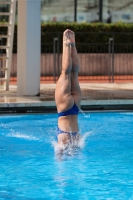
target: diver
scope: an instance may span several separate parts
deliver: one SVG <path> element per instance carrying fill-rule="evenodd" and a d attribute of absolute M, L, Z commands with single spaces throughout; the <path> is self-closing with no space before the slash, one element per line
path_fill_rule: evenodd
<path fill-rule="evenodd" d="M 68 29 L 64 31 L 63 36 L 63 46 L 62 65 L 62 69 L 61 74 L 58 80 L 56 85 L 55 96 L 55 100 L 57 108 L 58 114 L 58 124 L 57 133 L 58 143 L 57 143 L 60 148 L 60 152 L 63 152 L 69 145 L 70 144 L 74 146 L 78 145 L 78 142 L 80 138 L 78 122 L 78 115 L 80 107 L 81 97 L 81 91 L 78 80 L 78 74 L 80 66 L 75 41 L 75 33 Z"/>

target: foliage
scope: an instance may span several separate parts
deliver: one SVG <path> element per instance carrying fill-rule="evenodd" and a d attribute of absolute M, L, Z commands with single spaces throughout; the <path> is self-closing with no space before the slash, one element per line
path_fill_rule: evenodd
<path fill-rule="evenodd" d="M 133 24 L 128 23 L 120 23 L 122 22 L 108 24 L 100 23 L 65 23 L 50 22 L 48 23 L 42 23 L 41 26 L 41 49 L 42 53 L 54 52 L 53 51 L 53 44 L 54 38 L 58 38 L 59 42 L 59 46 L 61 46 L 62 42 L 62 35 L 65 29 L 70 29 L 74 31 L 76 35 L 76 44 L 80 46 L 80 44 L 85 45 L 95 44 L 99 45 L 104 44 L 108 44 L 109 42 L 109 38 L 114 38 L 115 45 L 116 44 L 122 44 L 126 43 L 129 44 L 133 44 Z M 14 53 L 17 52 L 17 25 L 15 25 L 14 40 Z M 2 32 L 2 34 L 7 32 L 6 27 L 1 27 L 0 31 L 0 35 Z M 84 51 L 80 49 L 79 51 L 84 53 Z"/>

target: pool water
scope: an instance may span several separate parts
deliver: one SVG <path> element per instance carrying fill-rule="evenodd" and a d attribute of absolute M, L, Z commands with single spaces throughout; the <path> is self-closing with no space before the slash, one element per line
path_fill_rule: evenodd
<path fill-rule="evenodd" d="M 56 199 L 66 200 L 70 199 L 75 200 L 81 199 L 88 200 L 102 200 L 106 199 L 110 200 L 114 199 L 123 200 L 133 200 L 133 112 L 119 112 L 89 113 L 87 112 L 83 114 L 79 113 L 79 125 L 82 138 L 82 148 L 72 155 L 65 155 L 60 159 L 56 156 L 52 142 L 56 140 L 57 114 L 42 114 L 20 115 L 1 115 L 0 118 L 0 200 L 6 199 L 21 200 L 44 199 L 52 200 Z"/>

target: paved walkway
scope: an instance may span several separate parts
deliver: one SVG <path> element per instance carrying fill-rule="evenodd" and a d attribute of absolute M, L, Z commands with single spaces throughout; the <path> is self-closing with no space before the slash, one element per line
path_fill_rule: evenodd
<path fill-rule="evenodd" d="M 102 110 L 109 109 L 132 109 L 133 107 L 133 83 L 126 83 L 120 84 L 112 83 L 114 84 L 104 83 L 81 83 L 80 86 L 81 86 L 82 94 L 81 108 L 84 109 L 89 109 L 94 110 L 98 109 Z M 40 91 L 40 96 L 32 97 L 34 96 L 17 96 L 17 86 L 15 85 L 10 85 L 10 90 L 8 91 L 0 90 L 0 109 L 1 111 L 6 110 L 6 111 L 13 110 L 16 112 L 16 108 L 17 109 L 21 112 L 23 112 L 23 110 L 36 111 L 43 111 L 41 112 L 52 110 L 56 110 L 56 108 L 54 98 L 55 84 L 41 84 Z"/>

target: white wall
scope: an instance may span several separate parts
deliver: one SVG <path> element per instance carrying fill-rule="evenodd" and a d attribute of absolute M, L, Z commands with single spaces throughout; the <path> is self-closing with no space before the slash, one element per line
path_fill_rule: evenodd
<path fill-rule="evenodd" d="M 18 1 L 18 48 L 17 67 L 17 92 L 19 96 L 28 95 L 39 95 L 40 91 L 40 49 L 41 39 L 40 34 L 41 36 L 40 30 L 41 28 L 40 24 L 41 12 L 41 7 L 40 0 L 24 0 L 22 1 Z"/>

